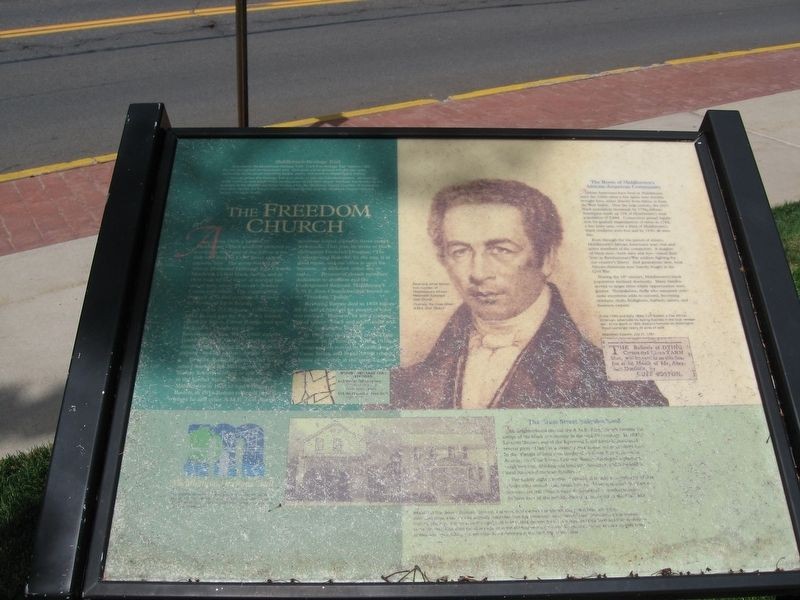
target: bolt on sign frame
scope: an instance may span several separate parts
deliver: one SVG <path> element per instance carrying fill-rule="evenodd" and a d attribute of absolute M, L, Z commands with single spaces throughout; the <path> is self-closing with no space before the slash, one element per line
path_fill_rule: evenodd
<path fill-rule="evenodd" d="M 88 285 L 58 427 L 28 588 L 30 598 L 570 597 L 699 596 L 756 593 L 785 594 L 800 589 L 800 494 L 793 454 L 800 449 L 800 310 L 768 203 L 738 112 L 709 110 L 698 132 L 470 129 L 172 129 L 162 104 L 133 104 L 129 110 Z M 491 332 L 514 336 L 514 341 L 484 349 Z M 506 351 L 504 366 L 491 366 Z"/>

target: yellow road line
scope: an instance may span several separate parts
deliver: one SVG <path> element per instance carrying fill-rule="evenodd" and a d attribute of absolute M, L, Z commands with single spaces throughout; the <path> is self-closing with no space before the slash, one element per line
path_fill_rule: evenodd
<path fill-rule="evenodd" d="M 641 70 L 650 67 L 644 66 L 634 66 L 615 69 L 592 74 L 580 74 L 563 76 L 490 88 L 487 88 L 450 96 L 449 100 L 463 100 L 551 85 Z M 745 56 L 800 48 L 800 42 L 742 50 L 709 54 L 690 57 L 666 60 L 659 65 L 676 65 L 710 61 L 728 58 Z M 651 66 L 658 67 L 659 63 Z"/>
<path fill-rule="evenodd" d="M 522 90 L 594 78 L 603 76 L 619 74 L 641 70 L 648 67 L 637 66 L 614 69 L 592 74 L 581 74 L 562 76 L 527 82 L 477 90 L 460 94 L 452 95 L 447 99 L 457 101 Z"/>
<path fill-rule="evenodd" d="M 642 70 L 650 67 L 646 66 L 634 66 L 615 69 L 594 74 L 582 74 L 557 77 L 503 86 L 482 89 L 450 96 L 449 100 L 458 101 L 555 84 Z M 440 103 L 435 99 L 419 99 L 410 101 L 383 105 L 339 113 L 340 114 L 281 122 L 263 126 L 276 128 L 291 127 L 301 127 L 335 121 L 341 118 L 352 118 L 360 116 Z M 116 154 L 103 155 L 0 174 L 0 183 L 18 179 L 103 163 L 115 160 Z M 676 65 L 708 61 L 800 48 L 800 42 L 787 44 L 668 60 L 660 65 Z M 362 1 L 360 0 L 337 0 L 341 1 Z"/>
<path fill-rule="evenodd" d="M 722 52 L 697 56 L 667 60 L 664 64 L 676 65 L 710 61 L 728 58 L 744 56 L 770 52 L 800 48 L 800 42 L 786 44 L 762 47 L 745 50 Z"/>
<path fill-rule="evenodd" d="M 303 127 L 333 121 L 342 118 L 352 118 L 365 115 L 386 112 L 407 108 L 439 103 L 434 99 L 420 99 L 410 101 L 376 106 L 327 116 L 288 121 L 262 126 L 268 128 Z M 115 161 L 117 153 L 111 153 L 78 159 L 72 161 L 56 163 L 17 171 L 0 174 L 0 183 L 83 167 Z"/>
<path fill-rule="evenodd" d="M 534 81 L 482 89 L 450 96 L 449 99 L 457 101 L 516 91 L 574 81 L 591 78 L 595 76 L 588 74 L 573 75 L 563 76 Z"/>
<path fill-rule="evenodd" d="M 408 108 L 440 103 L 435 99 L 420 99 L 403 102 L 383 105 L 339 113 L 337 114 L 276 123 L 264 126 L 269 128 L 302 127 L 334 121 L 340 119 L 347 119 L 366 115 L 386 112 Z"/>
<path fill-rule="evenodd" d="M 115 160 L 117 156 L 116 152 L 97 156 L 83 158 L 71 161 L 51 164 L 27 169 L 18 171 L 0 174 L 0 183 L 28 177 L 31 177 L 83 167 L 110 162 Z"/>
<path fill-rule="evenodd" d="M 650 67 L 644 66 L 635 66 L 615 69 L 592 74 L 577 74 L 557 77 L 490 88 L 486 88 L 460 94 L 456 94 L 449 97 L 450 100 L 463 100 L 557 84 L 616 74 L 638 71 Z M 794 49 L 800 48 L 800 42 L 742 50 L 709 54 L 690 57 L 666 60 L 660 65 L 677 65 L 717 60 L 721 59 Z"/>
<path fill-rule="evenodd" d="M 103 28 L 136 25 L 166 21 L 235 14 L 235 6 L 222 6 L 207 8 L 157 13 L 150 13 L 141 15 L 74 22 L 14 29 L 0 30 L 0 39 L 5 39 Z M 364 0 L 281 0 L 254 4 L 248 6 L 248 12 L 256 12 L 312 6 L 359 2 Z"/>

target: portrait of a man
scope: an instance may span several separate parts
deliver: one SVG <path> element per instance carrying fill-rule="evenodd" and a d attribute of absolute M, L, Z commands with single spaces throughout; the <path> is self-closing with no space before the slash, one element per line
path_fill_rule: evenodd
<path fill-rule="evenodd" d="M 391 405 L 401 409 L 553 408 L 663 406 L 669 404 L 652 381 L 608 381 L 601 351 L 583 336 L 565 307 L 558 287 L 549 281 L 557 249 L 563 240 L 561 219 L 552 200 L 538 190 L 514 180 L 481 179 L 443 188 L 434 197 L 429 216 L 428 231 L 439 258 L 463 302 L 443 328 L 426 358 L 413 366 L 393 370 L 391 380 Z"/>

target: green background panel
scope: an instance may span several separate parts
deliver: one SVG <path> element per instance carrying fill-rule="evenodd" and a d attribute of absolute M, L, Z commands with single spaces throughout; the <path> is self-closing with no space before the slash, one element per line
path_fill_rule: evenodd
<path fill-rule="evenodd" d="M 359 581 L 398 570 L 401 559 L 401 507 L 393 505 L 350 505 L 339 503 L 320 505 L 289 504 L 285 497 L 289 419 L 303 418 L 303 413 L 278 411 L 260 412 L 134 410 L 131 414 L 125 457 L 119 485 L 104 577 L 113 580 L 185 581 L 191 578 L 203 581 L 329 580 Z M 235 476 L 192 476 L 186 473 L 187 461 L 198 456 L 188 431 L 193 424 L 223 424 L 237 425 L 252 424 L 263 429 L 265 441 L 263 476 L 244 477 L 239 469 Z M 391 413 L 381 412 L 380 417 L 391 417 Z"/>
<path fill-rule="evenodd" d="M 289 406 L 292 371 L 310 369 L 385 369 L 399 362 L 396 141 L 392 140 L 183 140 L 178 142 L 163 223 L 141 351 L 134 398 L 136 408 L 201 408 L 238 410 Z M 298 223 L 338 222 L 333 233 L 263 233 L 269 220 L 276 228 L 298 229 Z M 321 217 L 334 210 L 338 215 Z"/>
<path fill-rule="evenodd" d="M 506 536 L 480 534 L 468 509 L 442 507 L 430 513 L 409 507 L 404 514 L 404 563 L 424 566 L 429 577 L 468 575 L 493 578 L 589 576 L 595 575 L 624 576 L 632 571 L 647 576 L 666 568 L 697 573 L 800 568 L 796 544 L 771 441 L 761 405 L 622 409 L 495 411 L 500 464 L 502 504 L 481 509 L 480 518 L 498 529 L 509 529 Z M 432 526 L 439 534 L 428 536 Z"/>
<path fill-rule="evenodd" d="M 700 573 L 800 568 L 800 561 L 761 406 L 715 406 L 615 409 L 453 411 L 421 411 L 398 414 L 382 411 L 363 413 L 360 418 L 396 419 L 396 432 L 427 431 L 453 437 L 442 421 L 451 421 L 453 433 L 465 429 L 459 418 L 494 418 L 500 485 L 499 501 L 394 505 L 339 501 L 312 503 L 285 500 L 288 455 L 290 419 L 315 417 L 304 430 L 320 430 L 319 413 L 133 411 L 109 546 L 106 578 L 115 579 L 179 580 L 183 579 L 256 581 L 294 578 L 307 581 L 379 581 L 382 575 L 419 565 L 428 577 L 550 578 L 657 574 L 662 569 Z M 257 424 L 265 433 L 264 473 L 261 477 L 187 476 L 186 458 L 198 455 L 187 432 L 192 423 Z M 347 427 L 354 414 L 329 420 Z"/>

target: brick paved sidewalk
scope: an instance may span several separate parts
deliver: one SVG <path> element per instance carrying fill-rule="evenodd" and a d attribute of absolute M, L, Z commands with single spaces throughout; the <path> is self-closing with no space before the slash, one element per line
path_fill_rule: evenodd
<path fill-rule="evenodd" d="M 580 80 L 466 99 L 451 99 L 432 104 L 353 118 L 334 118 L 319 122 L 319 126 L 375 127 L 379 126 L 450 127 L 581 128 L 598 128 L 783 92 L 800 89 L 800 48 L 710 60 L 661 65 L 621 72 L 602 74 Z M 0 256 L 95 234 L 99 228 L 113 162 L 0 183 Z"/>

